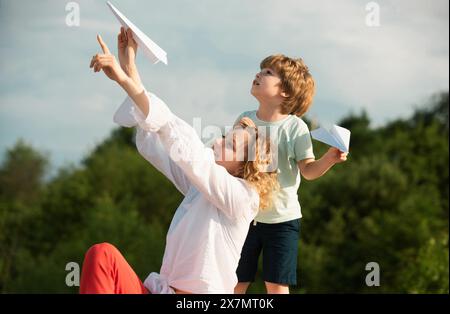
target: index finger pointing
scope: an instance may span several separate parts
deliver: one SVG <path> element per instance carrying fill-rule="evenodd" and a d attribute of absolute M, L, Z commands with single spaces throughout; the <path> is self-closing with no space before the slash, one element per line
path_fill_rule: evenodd
<path fill-rule="evenodd" d="M 107 46 L 103 41 L 100 35 L 97 35 L 97 39 L 102 49 L 105 54 L 110 54 L 110 51 Z"/>

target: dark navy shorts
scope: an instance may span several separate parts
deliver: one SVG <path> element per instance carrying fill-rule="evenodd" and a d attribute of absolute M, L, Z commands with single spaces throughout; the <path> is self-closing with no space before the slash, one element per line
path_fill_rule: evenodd
<path fill-rule="evenodd" d="M 261 251 L 263 256 L 263 280 L 267 282 L 289 285 L 297 285 L 297 277 L 296 273 L 297 267 L 298 246 L 300 226 L 300 219 L 296 219 L 286 222 L 271 224 L 257 222 L 256 227 L 252 221 L 242 252 L 237 271 L 238 282 L 253 282 L 258 268 L 258 261 Z"/>

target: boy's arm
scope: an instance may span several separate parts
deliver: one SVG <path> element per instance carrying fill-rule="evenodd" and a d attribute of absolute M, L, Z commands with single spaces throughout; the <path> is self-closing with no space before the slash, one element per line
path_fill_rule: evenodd
<path fill-rule="evenodd" d="M 325 174 L 332 166 L 338 163 L 344 162 L 347 158 L 347 153 L 342 153 L 338 148 L 331 147 L 320 159 L 316 160 L 312 158 L 302 160 L 298 161 L 298 166 L 301 173 L 304 178 L 308 180 L 313 180 L 318 178 Z"/>

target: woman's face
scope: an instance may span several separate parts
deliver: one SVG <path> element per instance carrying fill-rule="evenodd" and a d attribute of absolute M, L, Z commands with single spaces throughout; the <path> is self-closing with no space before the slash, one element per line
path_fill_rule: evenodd
<path fill-rule="evenodd" d="M 249 133 L 244 129 L 240 127 L 236 127 L 225 136 L 216 140 L 213 145 L 213 147 L 216 163 L 226 168 L 229 173 L 233 175 L 237 175 L 245 160 L 247 155 L 246 151 L 248 143 Z"/>

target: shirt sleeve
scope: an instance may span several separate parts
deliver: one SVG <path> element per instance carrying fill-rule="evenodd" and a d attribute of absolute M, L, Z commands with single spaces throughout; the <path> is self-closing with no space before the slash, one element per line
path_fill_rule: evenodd
<path fill-rule="evenodd" d="M 150 107 L 149 114 L 146 118 L 137 106 L 133 106 L 132 113 L 140 129 L 152 133 L 156 133 L 162 147 L 169 158 L 183 174 L 186 179 L 194 186 L 216 207 L 232 220 L 242 216 L 248 217 L 248 211 L 252 210 L 255 214 L 259 206 L 259 197 L 257 193 L 245 180 L 237 178 L 229 174 L 225 168 L 216 164 L 213 150 L 204 145 L 193 128 L 184 121 L 173 114 L 163 102 L 153 94 L 147 94 L 150 99 Z"/>
<path fill-rule="evenodd" d="M 293 148 L 295 156 L 295 159 L 297 162 L 306 159 L 315 158 L 313 151 L 311 136 L 309 130 L 307 126 L 303 121 L 299 121 L 298 126 L 296 130 L 295 138 L 293 142 L 294 147 Z"/>
<path fill-rule="evenodd" d="M 186 195 L 190 187 L 190 182 L 179 167 L 170 159 L 162 144 L 158 133 L 146 131 L 140 127 L 138 127 L 136 135 L 136 145 L 139 153 L 159 171 L 167 177 L 183 195 Z M 116 112 L 113 119 L 115 123 L 125 127 L 133 127 L 138 125 L 138 121 L 135 116 L 137 107 L 135 107 L 131 98 L 127 97 Z M 150 101 L 154 106 L 158 106 L 158 103 L 162 101 L 154 95 L 150 94 Z"/>

